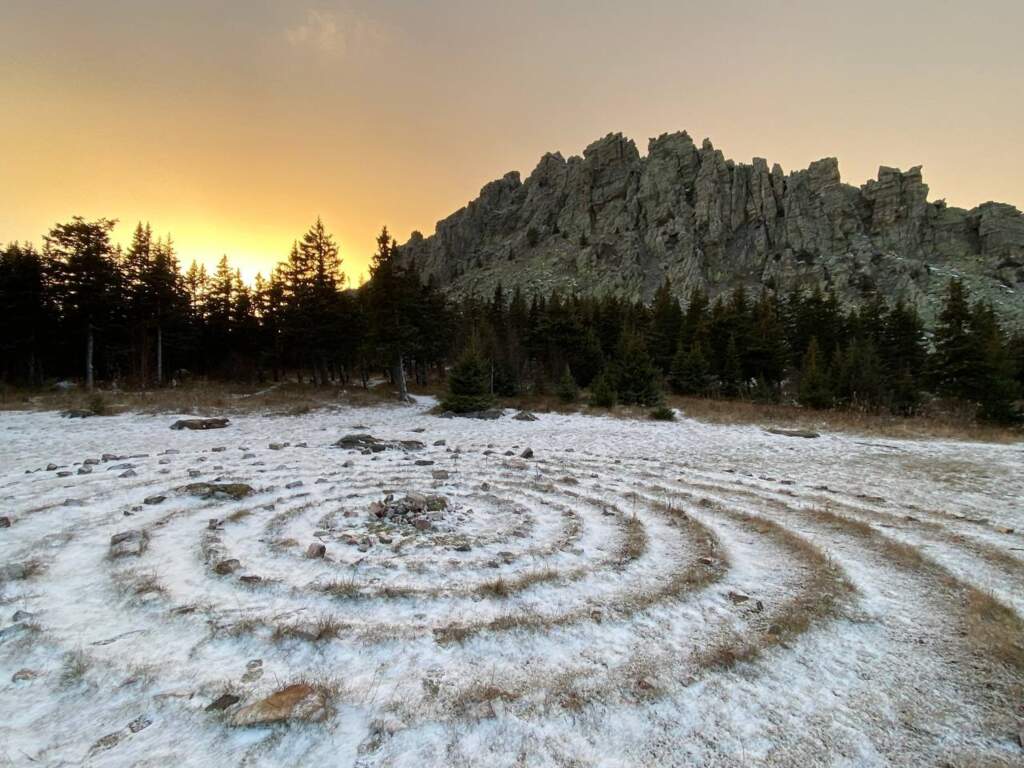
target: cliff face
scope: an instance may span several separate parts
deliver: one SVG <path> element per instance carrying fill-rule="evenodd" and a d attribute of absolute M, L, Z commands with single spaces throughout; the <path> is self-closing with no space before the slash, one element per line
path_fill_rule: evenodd
<path fill-rule="evenodd" d="M 490 293 L 496 283 L 546 292 L 555 287 L 591 293 L 611 292 L 647 300 L 667 276 L 681 295 L 700 285 L 713 296 L 742 284 L 757 292 L 763 286 L 785 291 L 797 286 L 833 288 L 843 300 L 852 301 L 875 292 L 915 303 L 928 320 L 933 317 L 950 275 L 962 275 L 974 295 L 992 300 L 1001 311 L 1015 319 L 1024 316 L 1024 215 L 1011 206 L 989 202 L 969 211 L 929 201 L 919 166 L 904 172 L 882 166 L 876 179 L 859 188 L 841 183 L 837 159 L 828 157 L 790 174 L 758 157 L 750 165 L 732 162 L 706 140 L 698 148 L 684 131 L 650 140 L 647 157 L 641 157 L 633 141 L 614 133 L 588 146 L 581 158 L 547 153 L 524 183 L 515 171 L 485 186 L 476 200 L 437 224 L 435 235 L 425 238 L 417 233 L 399 251 L 453 293 Z"/>

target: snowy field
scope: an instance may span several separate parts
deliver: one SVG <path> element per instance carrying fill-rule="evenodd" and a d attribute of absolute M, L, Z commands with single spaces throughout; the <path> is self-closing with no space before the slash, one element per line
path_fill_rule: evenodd
<path fill-rule="evenodd" d="M 445 419 L 429 415 L 425 401 L 410 407 L 338 408 L 301 416 L 239 415 L 224 430 L 171 431 L 175 417 L 131 415 L 66 420 L 53 413 L 0 413 L 0 566 L 0 766 L 890 766 L 1024 766 L 1020 616 L 1024 609 L 1024 446 L 823 436 L 815 440 L 775 435 L 758 428 L 542 414 L 537 421 Z M 351 433 L 391 441 L 378 451 L 334 447 Z"/>

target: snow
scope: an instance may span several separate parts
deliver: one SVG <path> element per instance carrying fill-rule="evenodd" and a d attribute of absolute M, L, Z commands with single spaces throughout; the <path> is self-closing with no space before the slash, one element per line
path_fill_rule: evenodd
<path fill-rule="evenodd" d="M 0 413 L 0 513 L 11 520 L 0 541 L 0 765 L 356 765 L 361 766 L 504 765 L 829 765 L 1024 764 L 1012 708 L 1000 691 L 1022 682 L 1020 673 L 980 654 L 965 639 L 960 588 L 976 585 L 1018 613 L 1024 611 L 1024 448 L 1020 445 L 894 440 L 830 434 L 811 440 L 768 434 L 758 427 L 636 421 L 596 416 L 541 414 L 537 422 L 438 419 L 426 399 L 414 406 L 340 407 L 299 416 L 242 415 L 221 431 L 171 431 L 176 416 L 128 415 L 72 420 L 49 413 Z M 231 713 L 205 711 L 220 694 L 231 690 L 247 705 L 299 679 L 331 683 L 336 691 L 328 720 L 242 728 L 229 725 Z M 825 589 L 846 589 L 838 607 L 750 660 L 720 668 L 701 661 L 716 646 L 768 637 L 783 608 Z M 451 505 L 427 532 L 392 525 L 393 542 L 355 546 L 375 531 L 367 508 L 390 492 L 443 494 Z M 361 454 L 332 446 L 342 435 L 365 432 L 386 440 L 422 440 L 423 450 Z M 248 482 L 255 492 L 240 500 L 191 496 L 182 487 L 195 482 Z M 108 558 L 110 536 L 126 530 L 146 531 L 149 546 L 140 557 Z M 930 565 L 920 570 L 893 562 L 883 544 L 892 541 L 918 550 Z M 308 627 L 317 621 L 332 621 L 337 637 L 281 636 L 281 629 Z M 217 575 L 215 563 L 233 558 L 242 564 L 235 574 Z M 821 561 L 836 565 L 832 583 L 816 581 Z M 328 546 L 324 560 L 304 556 L 315 540 Z M 850 529 L 832 524 L 822 511 L 863 525 Z M 118 454 L 78 476 L 82 461 Z M 503 597 L 489 590 L 499 577 L 514 590 Z M 37 564 L 25 579 L 11 566 Z M 110 467 L 133 464 L 134 478 Z"/>

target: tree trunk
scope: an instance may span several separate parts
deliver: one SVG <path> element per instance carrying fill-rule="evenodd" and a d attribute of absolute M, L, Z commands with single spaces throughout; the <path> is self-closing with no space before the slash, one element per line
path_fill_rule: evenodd
<path fill-rule="evenodd" d="M 159 388 L 163 383 L 163 354 L 162 331 L 162 326 L 158 324 L 157 329 L 156 369 L 156 381 Z"/>
<path fill-rule="evenodd" d="M 90 322 L 87 327 L 86 369 L 86 386 L 88 391 L 92 391 L 94 387 L 94 376 L 93 363 L 94 341 L 93 328 Z"/>
<path fill-rule="evenodd" d="M 395 384 L 398 388 L 398 399 L 402 402 L 412 402 L 412 398 L 408 394 L 407 386 L 402 355 L 400 352 L 396 354 L 392 372 L 392 377 Z"/>

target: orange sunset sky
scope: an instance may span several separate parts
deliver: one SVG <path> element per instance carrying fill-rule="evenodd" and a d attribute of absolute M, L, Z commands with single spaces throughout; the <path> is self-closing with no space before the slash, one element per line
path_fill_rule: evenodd
<path fill-rule="evenodd" d="M 882 165 L 922 165 L 933 196 L 967 208 L 989 199 L 1024 205 L 1024 56 L 1020 44 L 1024 3 L 1017 1 L 705 2 L 485 2 L 273 2 L 269 0 L 76 0 L 2 0 L 0 12 L 0 241 L 40 239 L 51 224 L 76 214 L 119 218 L 118 240 L 126 241 L 136 220 L 150 221 L 157 233 L 173 233 L 181 260 L 213 263 L 224 253 L 249 277 L 271 268 L 319 214 L 338 239 L 349 275 L 363 273 L 382 223 L 402 242 L 414 228 L 431 234 L 437 221 L 475 197 L 482 184 L 513 169 L 528 173 L 545 150 L 577 155 L 591 141 L 613 130 L 628 134 L 644 152 L 649 136 L 686 128 L 698 142 L 706 136 L 737 162 L 761 155 L 791 171 L 827 154 L 838 156 L 844 181 L 860 185 Z"/>

